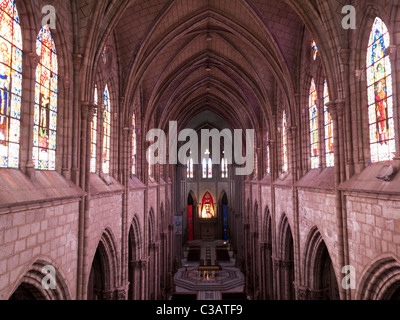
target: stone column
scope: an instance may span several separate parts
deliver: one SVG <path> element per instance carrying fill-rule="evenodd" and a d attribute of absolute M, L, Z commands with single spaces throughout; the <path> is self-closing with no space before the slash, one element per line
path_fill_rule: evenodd
<path fill-rule="evenodd" d="M 115 299 L 119 301 L 122 301 L 127 300 L 127 292 L 125 288 L 121 287 L 115 290 Z"/>
<path fill-rule="evenodd" d="M 138 261 L 130 261 L 129 266 L 130 264 L 129 272 L 131 275 L 131 281 L 130 285 L 132 288 L 131 295 L 127 298 L 130 300 L 139 300 L 140 294 L 138 291 L 138 288 L 140 288 L 140 284 L 138 280 L 140 280 L 140 277 L 138 277 L 137 272 L 139 270 L 140 266 L 140 262 Z"/>
<path fill-rule="evenodd" d="M 272 258 L 273 262 L 273 266 L 274 284 L 274 296 L 276 299 L 277 300 L 283 300 L 282 293 L 282 286 L 281 267 L 281 260 L 275 257 Z"/>
<path fill-rule="evenodd" d="M 296 288 L 296 292 L 297 300 L 309 300 L 309 288 L 302 286 L 300 286 L 296 285 L 295 288 Z"/>
<path fill-rule="evenodd" d="M 265 273 L 265 282 L 266 286 L 264 287 L 266 288 L 265 295 L 266 293 L 265 299 L 273 300 L 274 299 L 273 288 L 273 273 L 272 256 L 273 252 L 272 251 L 272 243 L 266 243 L 265 246 L 265 259 L 266 261 L 264 273 Z"/>
<path fill-rule="evenodd" d="M 344 214 L 344 211 L 342 207 L 342 196 L 341 192 L 338 188 L 344 177 L 344 168 L 341 164 L 343 157 L 341 154 L 343 149 L 340 145 L 341 141 L 339 138 L 340 134 L 340 124 L 342 117 L 343 105 L 344 105 L 342 100 L 337 103 L 330 102 L 328 105 L 328 110 L 331 115 L 334 127 L 334 138 L 335 160 L 335 209 L 338 239 L 338 262 L 340 266 L 348 265 L 348 242 L 346 222 L 347 218 Z M 347 293 L 340 285 L 339 288 L 341 298 L 346 297 Z"/>
<path fill-rule="evenodd" d="M 264 300 L 266 300 L 266 268 L 266 255 L 265 257 L 266 251 L 266 244 L 265 242 L 261 242 L 259 243 L 260 251 L 260 280 L 261 284 L 260 289 L 260 298 Z"/>
<path fill-rule="evenodd" d="M 109 301 L 114 300 L 114 290 L 104 290 L 99 293 L 100 300 Z"/>
<path fill-rule="evenodd" d="M 285 289 L 284 296 L 284 300 L 295 299 L 295 298 L 291 293 L 294 280 L 291 274 L 291 270 L 293 267 L 293 261 L 281 261 L 281 265 L 283 273 L 284 280 L 285 286 L 284 291 Z"/>
<path fill-rule="evenodd" d="M 27 176 L 31 178 L 35 175 L 35 165 L 33 161 L 33 136 L 34 110 L 32 107 L 35 101 L 35 90 L 33 87 L 30 98 L 28 102 L 29 106 L 25 112 L 25 108 L 22 108 L 21 111 L 26 116 L 27 122 L 24 118 L 26 117 L 21 116 L 21 143 L 22 143 L 24 128 L 28 128 L 26 133 L 27 139 L 25 142 L 27 149 L 27 156 L 26 163 L 24 164 Z M 40 57 L 36 53 L 29 53 L 30 68 L 28 69 L 29 75 L 31 79 L 32 85 L 36 80 L 36 69 L 40 61 Z M 24 96 L 22 98 L 24 101 Z"/>
<path fill-rule="evenodd" d="M 140 271 L 141 287 L 140 296 L 140 300 L 147 300 L 146 293 L 146 274 L 147 262 L 146 260 L 142 260 L 139 262 L 140 266 Z"/>
<path fill-rule="evenodd" d="M 354 162 L 353 149 L 356 145 L 353 145 L 352 119 L 351 112 L 351 101 L 350 78 L 350 60 L 351 50 L 346 48 L 342 48 L 339 52 L 345 75 L 345 99 L 343 103 L 344 116 L 345 122 L 343 122 L 345 131 L 340 131 L 344 137 L 343 141 L 343 145 L 345 148 L 343 155 L 344 155 L 345 162 L 342 163 L 345 164 L 345 177 L 349 178 L 353 176 L 354 170 Z M 360 127 L 359 130 L 363 130 Z"/>

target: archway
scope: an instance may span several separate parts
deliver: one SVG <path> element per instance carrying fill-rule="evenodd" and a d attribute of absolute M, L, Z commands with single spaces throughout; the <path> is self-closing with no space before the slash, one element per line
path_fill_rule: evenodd
<path fill-rule="evenodd" d="M 279 247 L 280 257 L 275 263 L 275 267 L 279 280 L 278 295 L 279 300 L 295 300 L 295 292 L 294 283 L 295 279 L 294 266 L 294 249 L 292 232 L 286 215 L 283 215 L 280 225 L 279 232 Z"/>
<path fill-rule="evenodd" d="M 129 252 L 129 264 L 128 279 L 129 283 L 128 296 L 128 300 L 139 300 L 142 296 L 142 291 L 143 283 L 142 285 L 141 266 L 141 262 L 139 258 L 140 247 L 139 249 L 140 241 L 140 229 L 138 221 L 136 216 L 130 228 L 129 235 L 129 246 L 128 250 Z"/>
<path fill-rule="evenodd" d="M 42 261 L 37 261 L 32 266 L 29 271 L 25 274 L 17 288 L 10 297 L 9 300 L 17 301 L 26 300 L 70 300 L 71 298 L 64 279 L 56 268 L 50 263 Z M 52 290 L 46 290 L 43 286 L 44 277 L 48 277 L 46 283 L 50 288 Z M 53 273 L 48 271 L 53 271 Z"/>
<path fill-rule="evenodd" d="M 265 224 L 264 229 L 265 241 L 263 249 L 264 255 L 264 261 L 263 265 L 264 265 L 263 271 L 264 281 L 264 285 L 263 296 L 264 300 L 273 300 L 273 281 L 274 277 L 273 270 L 272 247 L 272 219 L 268 208 L 267 206 L 265 216 Z"/>
<path fill-rule="evenodd" d="M 88 300 L 112 300 L 116 299 L 117 276 L 118 264 L 117 253 L 113 238 L 110 232 L 106 230 L 101 239 L 95 253 L 93 260 L 88 282 L 87 291 L 87 296 Z"/>
<path fill-rule="evenodd" d="M 305 280 L 310 292 L 308 298 L 314 300 L 339 300 L 340 296 L 338 284 L 332 262 L 326 245 L 320 233 L 317 228 L 314 228 L 309 235 L 307 243 L 307 248 L 305 251 Z"/>
<path fill-rule="evenodd" d="M 394 258 L 389 256 L 389 257 L 382 258 L 375 262 L 364 274 L 361 279 L 359 288 L 356 295 L 356 300 L 400 300 L 400 263 Z"/>

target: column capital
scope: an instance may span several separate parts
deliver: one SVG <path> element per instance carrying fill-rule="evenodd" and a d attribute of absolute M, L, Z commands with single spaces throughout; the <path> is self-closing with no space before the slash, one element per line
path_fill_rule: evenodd
<path fill-rule="evenodd" d="M 296 283 L 295 285 L 295 289 L 297 293 L 297 299 L 300 300 L 309 300 L 310 290 L 308 287 L 302 286 L 298 286 Z"/>
<path fill-rule="evenodd" d="M 140 260 L 139 265 L 140 263 L 140 267 L 143 271 L 147 266 L 148 261 L 146 260 Z"/>
<path fill-rule="evenodd" d="M 126 289 L 121 287 L 119 289 L 118 287 L 115 291 L 116 300 L 121 301 L 127 300 L 126 299 Z"/>
<path fill-rule="evenodd" d="M 101 291 L 100 293 L 102 300 L 108 301 L 113 300 L 114 295 L 114 291 L 108 290 L 106 291 Z"/>

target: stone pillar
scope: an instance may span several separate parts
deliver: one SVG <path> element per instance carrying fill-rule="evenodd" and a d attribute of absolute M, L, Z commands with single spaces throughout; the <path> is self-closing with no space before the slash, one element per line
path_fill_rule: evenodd
<path fill-rule="evenodd" d="M 27 122 L 22 115 L 21 118 L 21 142 L 22 144 L 23 135 L 22 135 L 24 128 L 28 128 L 28 131 L 26 133 L 27 137 L 27 141 L 25 141 L 27 149 L 27 156 L 26 163 L 24 164 L 27 176 L 31 178 L 34 176 L 35 170 L 35 165 L 33 162 L 33 127 L 34 111 L 31 106 L 26 113 L 24 111 L 25 108 L 22 108 L 21 112 L 24 112 L 26 116 Z M 40 61 L 40 57 L 35 53 L 28 53 L 30 63 L 29 74 L 32 83 L 35 83 L 36 79 L 36 69 Z M 35 100 L 35 89 L 31 89 L 32 91 L 30 98 L 28 102 L 30 106 L 34 104 Z M 22 98 L 24 101 L 24 96 Z"/>
<path fill-rule="evenodd" d="M 294 262 L 292 261 L 281 261 L 281 267 L 282 269 L 285 286 L 284 291 L 285 289 L 284 296 L 284 300 L 286 300 L 295 299 L 295 298 L 292 294 L 292 289 L 294 280 L 292 276 L 291 271 L 293 267 Z"/>
<path fill-rule="evenodd" d="M 265 243 L 265 262 L 266 260 L 264 274 L 265 272 L 265 287 L 266 289 L 265 294 L 265 299 L 269 300 L 273 300 L 274 299 L 273 290 L 273 273 L 272 256 L 273 252 L 272 251 L 272 243 Z"/>
<path fill-rule="evenodd" d="M 114 300 L 114 291 L 112 290 L 104 290 L 100 292 L 99 293 L 100 300 L 109 301 Z"/>
<path fill-rule="evenodd" d="M 344 48 L 340 49 L 339 53 L 345 75 L 345 100 L 343 100 L 343 104 L 344 116 L 345 122 L 342 122 L 344 127 L 345 131 L 340 131 L 344 137 L 343 138 L 343 145 L 345 149 L 343 154 L 344 156 L 345 162 L 343 162 L 345 165 L 345 177 L 349 178 L 353 176 L 354 170 L 354 162 L 353 149 L 356 145 L 353 145 L 352 119 L 351 112 L 351 103 L 350 76 L 350 61 L 351 49 Z M 359 130 L 363 130 L 360 127 Z"/>
<path fill-rule="evenodd" d="M 115 298 L 116 300 L 121 301 L 127 300 L 127 296 L 126 292 L 127 292 L 125 288 L 121 287 L 115 290 Z"/>
<path fill-rule="evenodd" d="M 266 264 L 266 244 L 265 242 L 261 242 L 259 243 L 260 251 L 260 280 L 261 284 L 260 289 L 260 298 L 264 300 L 266 300 L 266 269 L 267 271 Z"/>
<path fill-rule="evenodd" d="M 140 266 L 140 262 L 138 261 L 130 261 L 129 264 L 129 269 L 130 277 L 131 281 L 130 286 L 132 289 L 130 290 L 130 294 L 128 298 L 128 300 L 139 300 L 140 294 L 137 289 L 140 288 L 140 282 L 137 280 L 140 280 L 140 276 L 137 275 Z"/>
<path fill-rule="evenodd" d="M 277 300 L 283 300 L 282 293 L 282 286 L 281 267 L 281 260 L 275 257 L 272 258 L 273 262 L 273 266 L 274 284 L 274 296 L 276 299 Z"/>
<path fill-rule="evenodd" d="M 297 300 L 309 300 L 309 288 L 302 286 L 295 285 L 296 291 Z"/>
<path fill-rule="evenodd" d="M 339 148 L 341 143 L 340 136 L 340 123 L 342 118 L 343 102 L 339 100 L 339 103 L 334 103 L 330 102 L 328 105 L 328 110 L 330 113 L 333 121 L 334 129 L 334 138 L 335 160 L 335 209 L 337 229 L 338 239 L 338 262 L 340 266 L 348 265 L 348 244 L 346 215 L 344 217 L 344 211 L 342 207 L 342 196 L 341 192 L 338 188 L 344 177 L 344 168 L 341 164 L 343 157 L 341 154 L 343 151 L 343 147 Z M 340 294 L 342 299 L 346 298 L 347 293 L 340 285 L 339 287 Z"/>
<path fill-rule="evenodd" d="M 147 262 L 146 260 L 142 260 L 139 262 L 140 266 L 140 271 L 141 287 L 140 296 L 140 300 L 147 300 L 146 291 L 146 274 Z"/>

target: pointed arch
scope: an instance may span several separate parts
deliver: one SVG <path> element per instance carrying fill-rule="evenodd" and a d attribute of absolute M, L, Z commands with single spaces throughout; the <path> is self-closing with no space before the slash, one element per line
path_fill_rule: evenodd
<path fill-rule="evenodd" d="M 306 286 L 310 288 L 311 292 L 311 299 L 334 300 L 339 300 L 340 297 L 337 279 L 330 256 L 329 251 L 324 241 L 322 236 L 317 227 L 313 227 L 310 232 L 307 238 L 303 261 L 304 261 L 304 277 Z"/>
<path fill-rule="evenodd" d="M 356 295 L 356 300 L 399 300 L 400 296 L 400 264 L 398 260 L 391 256 L 385 256 L 375 261 L 362 275 Z"/>
<path fill-rule="evenodd" d="M 53 264 L 42 260 L 38 260 L 32 265 L 22 278 L 10 298 L 10 300 L 72 300 L 64 278 L 59 271 L 55 268 Z M 47 284 L 54 284 L 54 289 L 50 290 L 46 290 L 43 286 L 42 282 L 46 274 L 48 278 Z M 48 267 L 54 268 L 55 273 L 54 274 L 46 272 Z"/>
<path fill-rule="evenodd" d="M 95 253 L 94 256 L 88 281 L 88 288 L 87 292 L 88 300 L 113 300 L 115 296 L 114 290 L 117 288 L 119 279 L 119 262 L 118 253 L 115 240 L 112 231 L 107 228 L 102 235 Z"/>
<path fill-rule="evenodd" d="M 278 297 L 281 300 L 295 300 L 295 294 L 294 283 L 295 279 L 294 268 L 294 245 L 293 236 L 289 222 L 287 217 L 285 213 L 284 213 L 281 218 L 279 226 L 278 239 L 278 243 L 277 254 L 279 255 L 278 262 L 279 262 L 277 271 L 279 280 Z"/>

